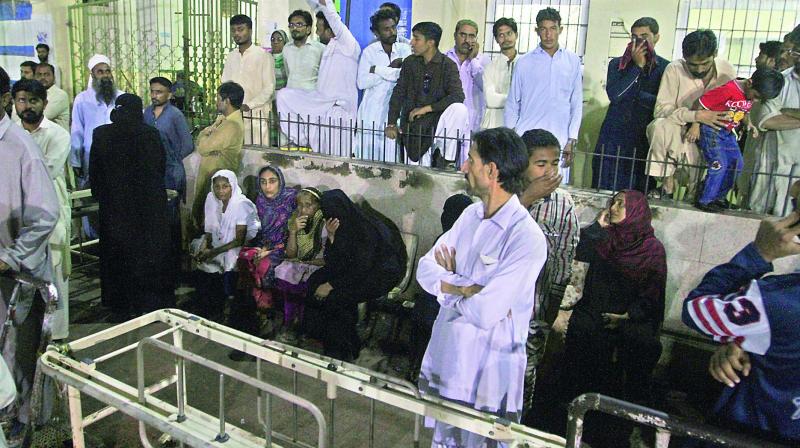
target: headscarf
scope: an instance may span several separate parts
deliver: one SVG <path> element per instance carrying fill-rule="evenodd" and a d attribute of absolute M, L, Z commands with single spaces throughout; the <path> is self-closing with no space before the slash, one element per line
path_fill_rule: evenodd
<path fill-rule="evenodd" d="M 651 72 L 656 63 L 656 55 L 655 50 L 650 41 L 645 40 L 647 53 L 645 57 L 646 61 L 643 69 L 647 75 Z M 625 70 L 627 66 L 632 60 L 632 54 L 634 43 L 633 41 L 629 42 L 623 55 L 620 59 L 618 67 L 619 71 Z"/>
<path fill-rule="evenodd" d="M 207 196 L 204 209 L 205 215 L 205 232 L 210 233 L 225 244 L 235 238 L 236 225 L 247 225 L 247 239 L 252 239 L 257 233 L 259 229 L 259 222 L 255 207 L 251 201 L 243 194 L 237 180 L 236 174 L 229 170 L 220 170 L 213 175 L 211 181 L 211 190 Z M 213 191 L 213 180 L 219 177 L 226 177 L 232 188 L 232 195 L 223 214 L 223 202 L 217 198 Z"/>
<path fill-rule="evenodd" d="M 441 223 L 443 232 L 449 231 L 467 207 L 473 204 L 472 200 L 469 196 L 462 194 L 458 194 L 451 196 L 445 201 L 441 217 Z"/>
<path fill-rule="evenodd" d="M 265 166 L 258 173 L 259 178 L 266 171 L 272 171 L 279 179 L 279 190 L 277 195 L 271 199 L 266 196 L 260 188 L 256 202 L 256 206 L 261 223 L 261 227 L 256 244 L 278 250 L 281 255 L 284 251 L 276 246 L 285 245 L 288 234 L 288 221 L 296 207 L 296 189 L 286 188 L 284 176 L 280 168 L 272 166 Z"/>
<path fill-rule="evenodd" d="M 619 193 L 625 195 L 626 218 L 618 224 L 612 224 L 606 229 L 609 235 L 607 239 L 597 244 L 596 248 L 598 255 L 612 263 L 624 274 L 632 280 L 643 280 L 654 274 L 661 276 L 666 276 L 665 251 L 663 245 L 656 237 L 651 223 L 652 219 L 652 214 L 645 195 L 639 191 L 631 190 L 624 190 Z"/>
<path fill-rule="evenodd" d="M 286 32 L 284 30 L 280 29 L 275 29 L 270 35 L 270 39 L 275 33 L 279 33 L 282 37 L 284 42 L 284 46 L 288 44 L 289 42 L 288 36 Z M 269 50 L 272 50 L 271 46 Z"/>
<path fill-rule="evenodd" d="M 124 129 L 137 128 L 135 125 L 142 124 L 144 119 L 143 114 L 143 102 L 139 96 L 132 94 L 126 93 L 117 97 L 115 101 L 115 106 L 110 115 L 110 118 L 113 123 L 118 124 Z"/>
<path fill-rule="evenodd" d="M 297 258 L 303 261 L 308 261 L 312 259 L 319 253 L 322 248 L 322 240 L 321 236 L 324 223 L 323 214 L 320 207 L 313 216 L 309 217 L 306 227 L 298 232 L 296 236 L 297 250 Z M 300 190 L 300 194 L 304 192 L 314 197 L 319 204 L 321 200 L 321 193 L 316 189 L 312 187 L 307 187 Z M 296 210 L 290 221 L 290 225 L 298 218 Z"/>

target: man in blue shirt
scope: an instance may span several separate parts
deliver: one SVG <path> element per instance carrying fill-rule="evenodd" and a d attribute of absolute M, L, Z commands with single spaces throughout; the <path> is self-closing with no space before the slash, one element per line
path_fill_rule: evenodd
<path fill-rule="evenodd" d="M 750 354 L 742 354 L 738 348 L 729 345 L 726 350 L 715 355 L 709 370 L 718 379 L 731 386 L 723 391 L 715 410 L 717 417 L 727 425 L 786 443 L 797 444 L 800 440 L 800 342 L 800 299 L 800 271 L 782 275 L 764 276 L 773 270 L 773 261 L 787 256 L 800 254 L 800 245 L 796 239 L 800 232 L 800 211 L 796 210 L 780 221 L 766 220 L 762 222 L 754 242 L 748 245 L 729 262 L 711 270 L 683 304 L 683 320 L 688 326 L 720 343 L 734 344 Z M 742 370 L 743 378 L 739 378 L 731 368 Z M 719 367 L 727 362 L 727 368 Z"/>
<path fill-rule="evenodd" d="M 179 267 L 181 250 L 181 229 L 179 205 L 181 200 L 185 199 L 186 187 L 186 176 L 183 159 L 193 152 L 194 146 L 192 136 L 184 116 L 181 111 L 170 103 L 172 82 L 164 77 L 156 77 L 150 80 L 150 91 L 151 105 L 144 110 L 144 123 L 158 129 L 166 151 L 165 185 L 168 192 L 169 211 L 173 256 L 173 265 L 176 274 Z"/>

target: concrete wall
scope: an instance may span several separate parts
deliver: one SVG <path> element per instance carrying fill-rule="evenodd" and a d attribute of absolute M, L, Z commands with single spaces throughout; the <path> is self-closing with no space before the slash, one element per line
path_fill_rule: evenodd
<path fill-rule="evenodd" d="M 340 188 L 357 202 L 363 200 L 397 224 L 400 230 L 418 235 L 420 239 L 418 254 L 424 254 L 434 243 L 441 231 L 439 218 L 444 201 L 452 194 L 464 192 L 466 185 L 463 175 L 436 171 L 424 168 L 355 162 L 346 159 L 326 158 L 305 153 L 265 150 L 246 150 L 241 171 L 240 182 L 246 190 L 255 191 L 255 175 L 263 165 L 272 164 L 282 168 L 289 185 L 315 186 L 323 190 Z M 666 248 L 668 267 L 667 301 L 665 329 L 682 334 L 693 335 L 680 321 L 682 299 L 698 284 L 703 275 L 716 265 L 727 261 L 754 238 L 759 222 L 756 216 L 744 214 L 708 214 L 692 208 L 680 208 L 665 204 L 653 204 L 654 227 L 657 235 Z M 572 188 L 580 223 L 588 226 L 607 202 L 608 196 L 590 191 Z M 195 154 L 186 160 L 189 191 L 193 191 L 199 157 Z M 779 272 L 789 272 L 800 259 L 788 259 L 778 264 Z"/>

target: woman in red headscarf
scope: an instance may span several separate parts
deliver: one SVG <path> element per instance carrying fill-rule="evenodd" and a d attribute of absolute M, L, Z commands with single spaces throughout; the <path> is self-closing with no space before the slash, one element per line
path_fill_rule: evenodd
<path fill-rule="evenodd" d="M 667 267 L 664 247 L 655 235 L 651 223 L 652 215 L 645 196 L 640 191 L 626 190 L 616 194 L 594 223 L 582 230 L 575 260 L 589 264 L 585 280 L 583 297 L 574 305 L 567 329 L 564 370 L 563 374 L 565 399 L 570 400 L 583 393 L 595 392 L 617 397 L 643 405 L 648 405 L 650 400 L 650 377 L 661 353 L 659 334 L 664 315 L 666 278 Z M 602 431 L 592 437 L 591 431 L 586 434 L 587 441 L 593 446 L 619 446 L 621 434 L 609 430 L 609 425 L 602 425 Z M 606 441 L 604 435 L 613 439 Z"/>

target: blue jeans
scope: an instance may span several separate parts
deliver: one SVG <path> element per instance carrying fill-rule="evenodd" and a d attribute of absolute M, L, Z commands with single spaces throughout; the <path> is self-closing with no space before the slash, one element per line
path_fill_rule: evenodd
<path fill-rule="evenodd" d="M 700 136 L 698 143 L 708 166 L 702 194 L 698 203 L 705 205 L 719 199 L 723 199 L 734 184 L 736 178 L 743 168 L 743 159 L 735 135 L 732 131 L 725 129 L 716 130 L 706 125 L 701 125 Z"/>

